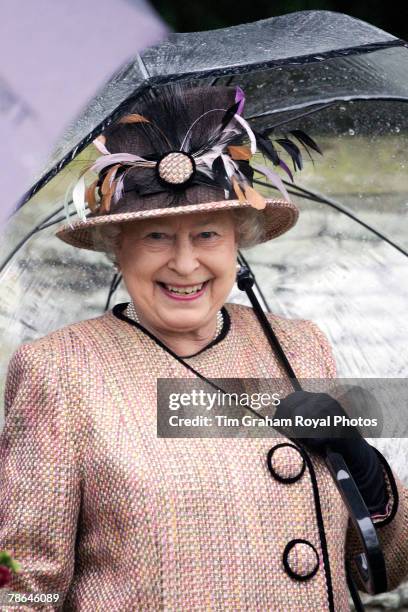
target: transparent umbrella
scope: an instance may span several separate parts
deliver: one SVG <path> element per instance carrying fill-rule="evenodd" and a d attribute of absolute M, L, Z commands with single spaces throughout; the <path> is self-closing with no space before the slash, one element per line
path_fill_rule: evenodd
<path fill-rule="evenodd" d="M 239 85 L 247 94 L 246 116 L 254 128 L 284 134 L 301 126 L 320 143 L 325 155 L 314 162 L 306 160 L 301 177 L 287 187 L 301 210 L 298 225 L 285 236 L 241 254 L 256 275 L 258 295 L 265 308 L 278 314 L 314 320 L 331 340 L 341 377 L 406 377 L 408 370 L 408 323 L 405 316 L 407 291 L 406 280 L 408 245 L 406 222 L 408 179 L 408 122 L 407 43 L 362 21 L 337 13 L 322 11 L 304 11 L 249 24 L 207 32 L 171 35 L 165 42 L 146 50 L 115 75 L 66 133 L 37 183 L 23 198 L 5 230 L 0 248 L 0 329 L 2 336 L 0 363 L 2 379 L 11 353 L 21 344 L 77 320 L 99 315 L 114 302 L 128 300 L 124 289 L 107 260 L 99 253 L 73 249 L 53 236 L 57 226 L 64 221 L 64 194 L 87 161 L 99 155 L 91 142 L 112 122 L 120 118 L 144 91 L 177 81 L 211 84 Z M 245 301 L 245 295 L 235 290 L 229 301 Z"/>

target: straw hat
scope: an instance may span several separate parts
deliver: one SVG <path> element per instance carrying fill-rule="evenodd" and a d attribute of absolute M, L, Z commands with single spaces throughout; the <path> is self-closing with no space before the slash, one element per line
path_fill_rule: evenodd
<path fill-rule="evenodd" d="M 254 132 L 242 115 L 245 101 L 245 95 L 239 87 L 204 87 L 186 88 L 179 84 L 161 88 L 138 99 L 119 122 L 111 126 L 93 142 L 102 155 L 87 167 L 80 177 L 72 192 L 72 198 L 78 217 L 74 222 L 70 220 L 56 232 L 58 238 L 76 247 L 94 250 L 102 250 L 95 240 L 95 228 L 106 225 L 159 217 L 240 208 L 256 208 L 263 219 L 264 232 L 259 242 L 270 240 L 289 230 L 297 221 L 299 209 L 291 202 L 281 179 L 269 166 L 249 164 L 257 149 L 275 165 L 279 165 L 292 178 L 292 174 L 267 133 Z M 253 170 L 260 173 L 279 189 L 283 197 L 265 198 L 253 188 Z M 299 147 L 286 137 L 274 141 L 291 156 L 295 170 L 303 166 Z M 315 142 L 302 131 L 291 132 L 302 145 L 320 152 Z M 90 172 L 98 177 L 87 187 L 87 177 Z"/>

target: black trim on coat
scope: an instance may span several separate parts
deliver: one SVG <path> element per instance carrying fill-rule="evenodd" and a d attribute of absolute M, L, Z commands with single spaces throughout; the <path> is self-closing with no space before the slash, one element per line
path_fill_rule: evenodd
<path fill-rule="evenodd" d="M 162 348 L 169 352 L 174 357 L 180 360 L 192 358 L 197 356 L 223 340 L 229 332 L 231 325 L 231 321 L 230 316 L 226 308 L 223 306 L 221 310 L 223 317 L 223 326 L 221 331 L 216 338 L 213 339 L 209 344 L 193 355 L 183 356 L 179 356 L 175 353 L 148 330 L 140 324 L 126 316 L 124 312 L 129 303 L 121 303 L 114 306 L 112 310 L 113 315 L 121 320 L 133 325 L 142 331 L 147 335 Z"/>
<path fill-rule="evenodd" d="M 326 575 L 327 592 L 330 612 L 335 612 L 334 601 L 333 586 L 330 567 L 327 543 L 319 494 L 316 475 L 311 459 L 303 447 L 297 444 L 296 441 L 293 441 L 302 455 L 306 463 L 310 473 L 314 497 L 316 512 L 316 516 L 319 532 L 321 545 L 322 549 L 323 563 Z"/>
<path fill-rule="evenodd" d="M 399 505 L 399 499 L 398 490 L 392 470 L 388 462 L 379 450 L 373 446 L 372 446 L 378 457 L 382 465 L 386 472 L 391 487 L 391 491 L 393 496 L 393 505 L 390 514 L 385 518 L 374 523 L 375 529 L 380 528 L 390 523 L 394 518 L 397 512 Z"/>

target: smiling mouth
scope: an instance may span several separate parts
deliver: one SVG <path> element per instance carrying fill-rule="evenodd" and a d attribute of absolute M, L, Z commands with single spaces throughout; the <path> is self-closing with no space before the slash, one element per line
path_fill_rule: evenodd
<path fill-rule="evenodd" d="M 207 285 L 209 281 L 208 280 L 202 283 L 189 286 L 179 287 L 170 284 L 166 284 L 158 281 L 158 284 L 168 291 L 168 292 L 173 293 L 176 295 L 192 295 L 199 292 L 203 290 L 203 288 Z"/>

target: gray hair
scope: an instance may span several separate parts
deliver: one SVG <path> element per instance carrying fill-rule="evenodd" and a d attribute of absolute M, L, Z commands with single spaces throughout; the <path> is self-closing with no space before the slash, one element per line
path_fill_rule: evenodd
<path fill-rule="evenodd" d="M 238 248 L 247 248 L 255 245 L 262 241 L 264 237 L 264 215 L 257 210 L 252 208 L 242 208 L 230 209 L 235 225 L 236 236 Z M 113 223 L 104 225 L 96 226 L 93 231 L 93 240 L 95 249 L 104 252 L 112 262 L 116 262 L 116 257 L 115 253 L 120 243 L 121 227 L 122 223 Z"/>

